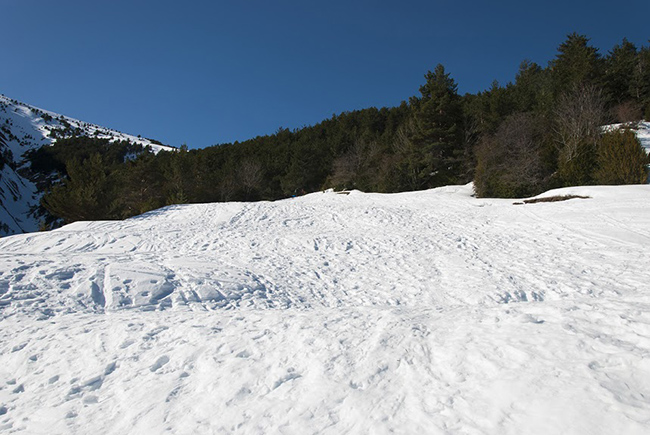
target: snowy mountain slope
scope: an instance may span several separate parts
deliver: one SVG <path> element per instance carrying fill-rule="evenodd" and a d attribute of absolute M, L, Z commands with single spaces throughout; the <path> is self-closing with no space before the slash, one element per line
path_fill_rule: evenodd
<path fill-rule="evenodd" d="M 580 187 L 549 192 L 544 195 L 577 194 L 592 198 L 514 206 L 512 200 L 474 199 L 470 185 L 401 194 L 317 193 L 286 201 L 173 206 L 120 222 L 78 222 L 51 232 L 17 235 L 0 240 L 0 427 L 9 433 L 258 433 L 609 434 L 644 434 L 650 431 L 650 274 L 650 186 Z"/>
<path fill-rule="evenodd" d="M 30 177 L 28 164 L 24 159 L 24 154 L 28 151 L 51 144 L 59 137 L 86 136 L 114 140 L 114 141 L 125 140 L 145 146 L 150 146 L 154 153 L 164 149 L 169 150 L 174 148 L 153 143 L 151 140 L 133 136 L 37 108 L 0 95 L 0 159 L 4 164 L 0 163 L 0 236 L 37 230 L 39 222 L 33 211 L 40 199 L 40 194 Z"/>

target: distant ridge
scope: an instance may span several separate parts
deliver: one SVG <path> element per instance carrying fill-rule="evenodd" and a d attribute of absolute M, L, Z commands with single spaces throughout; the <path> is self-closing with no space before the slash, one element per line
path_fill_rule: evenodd
<path fill-rule="evenodd" d="M 175 148 L 159 144 L 152 140 L 123 133 L 108 128 L 85 122 L 23 103 L 0 94 L 0 236 L 36 231 L 39 227 L 38 205 L 41 195 L 33 181 L 28 162 L 25 158 L 26 152 L 54 143 L 56 139 L 77 136 L 85 136 L 114 141 L 127 141 L 150 148 L 152 152 L 156 153 L 162 150 L 174 150 Z"/>

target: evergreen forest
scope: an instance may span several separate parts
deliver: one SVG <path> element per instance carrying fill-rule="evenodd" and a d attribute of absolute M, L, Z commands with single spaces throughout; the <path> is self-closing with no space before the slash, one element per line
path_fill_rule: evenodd
<path fill-rule="evenodd" d="M 584 35 L 572 34 L 557 49 L 556 56 L 545 67 L 524 59 L 512 83 L 493 85 L 480 93 L 460 95 L 455 81 L 441 64 L 427 73 L 417 95 L 392 108 L 370 108 L 338 114 L 315 125 L 293 130 L 279 128 L 274 134 L 201 149 L 182 147 L 177 151 L 153 154 L 134 144 L 83 137 L 60 138 L 54 145 L 34 151 L 29 158 L 45 192 L 41 204 L 50 216 L 42 225 L 46 228 L 79 220 L 122 219 L 171 204 L 235 201 L 274 200 L 330 188 L 382 192 L 411 191 L 473 181 L 478 197 L 528 197 L 552 188 L 575 185 L 645 183 L 648 158 L 633 133 L 626 129 L 604 131 L 602 125 L 650 119 L 650 46 L 638 47 L 625 39 L 603 55 Z"/>

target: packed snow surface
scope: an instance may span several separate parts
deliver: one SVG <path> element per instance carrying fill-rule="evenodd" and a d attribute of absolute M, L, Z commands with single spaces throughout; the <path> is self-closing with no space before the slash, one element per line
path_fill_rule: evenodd
<path fill-rule="evenodd" d="M 511 200 L 475 199 L 470 185 L 391 195 L 323 192 L 283 201 L 172 206 L 124 221 L 76 223 L 51 232 L 18 235 L 0 239 L 0 430 L 4 433 L 57 434 L 208 434 L 219 433 L 344 434 L 649 434 L 650 426 L 650 186 L 582 187 L 549 192 L 543 196 L 574 194 L 591 198 L 515 206 Z"/>

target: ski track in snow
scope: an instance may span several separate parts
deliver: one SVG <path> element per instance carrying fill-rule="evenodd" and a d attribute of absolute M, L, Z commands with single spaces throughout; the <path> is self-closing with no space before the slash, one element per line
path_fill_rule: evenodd
<path fill-rule="evenodd" d="M 645 434 L 650 432 L 650 186 L 568 188 L 546 193 L 588 195 L 592 198 L 515 206 L 512 200 L 474 199 L 469 185 L 390 195 L 317 193 L 285 201 L 172 206 L 121 222 L 79 222 L 48 233 L 32 233 L 0 239 L 0 431 L 8 433 L 175 433 L 381 434 L 386 433 L 480 434 Z"/>

